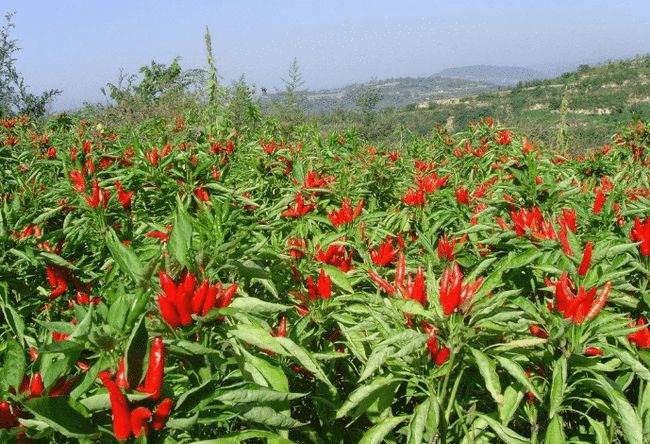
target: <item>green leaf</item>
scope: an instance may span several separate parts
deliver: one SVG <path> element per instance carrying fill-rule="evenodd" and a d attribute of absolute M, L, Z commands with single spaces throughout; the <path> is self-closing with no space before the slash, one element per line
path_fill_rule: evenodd
<path fill-rule="evenodd" d="M 289 310 L 292 307 L 285 305 L 268 302 L 252 297 L 240 297 L 233 299 L 229 307 L 237 309 L 245 313 L 256 314 L 278 313 Z"/>
<path fill-rule="evenodd" d="M 259 439 L 266 439 L 268 443 L 272 442 L 276 444 L 294 444 L 294 442 L 271 432 L 258 430 L 246 430 L 244 431 L 228 434 L 219 438 L 208 440 L 196 441 L 192 444 L 238 444 L 244 441 L 248 442 L 253 439 L 255 443 Z"/>
<path fill-rule="evenodd" d="M 421 444 L 423 441 L 424 432 L 427 425 L 427 421 L 431 404 L 431 399 L 427 399 L 418 405 L 414 410 L 409 426 L 407 442 L 409 444 Z"/>
<path fill-rule="evenodd" d="M 320 366 L 316 361 L 311 354 L 287 337 L 276 337 L 277 340 L 287 352 L 295 358 L 303 368 L 309 371 L 318 379 L 325 383 L 334 391 L 336 390 Z"/>
<path fill-rule="evenodd" d="M 507 425 L 510 421 L 514 415 L 524 395 L 520 390 L 517 390 L 511 386 L 508 386 L 504 392 L 504 401 L 503 405 L 499 409 L 499 416 L 502 424 Z"/>
<path fill-rule="evenodd" d="M 556 413 L 559 412 L 564 397 L 564 393 L 566 389 L 567 371 L 567 363 L 566 358 L 563 356 L 556 361 L 554 366 L 550 391 L 549 412 L 549 418 L 553 418 Z"/>
<path fill-rule="evenodd" d="M 605 350 L 615 356 L 630 367 L 630 368 L 637 376 L 646 381 L 650 381 L 650 370 L 646 367 L 639 361 L 629 352 L 623 349 L 618 348 L 614 347 L 606 347 Z"/>
<path fill-rule="evenodd" d="M 285 350 L 278 342 L 279 338 L 271 336 L 268 331 L 259 327 L 247 324 L 240 324 L 234 329 L 229 331 L 230 334 L 242 340 L 263 350 L 268 350 L 278 354 L 289 355 L 290 353 Z"/>
<path fill-rule="evenodd" d="M 6 381 L 11 387 L 18 388 L 22 381 L 26 366 L 26 360 L 24 351 L 18 342 L 11 338 L 5 341 L 5 345 L 4 376 Z"/>
<path fill-rule="evenodd" d="M 501 387 L 499 378 L 496 372 L 496 365 L 487 355 L 476 349 L 472 348 L 471 351 L 480 373 L 484 380 L 487 389 L 496 403 L 500 405 L 503 403 L 503 396 L 501 393 Z"/>
<path fill-rule="evenodd" d="M 177 206 L 177 210 L 175 216 L 171 233 L 169 237 L 168 246 L 169 251 L 172 257 L 176 259 L 181 265 L 190 266 L 189 262 L 188 253 L 191 247 L 192 235 L 193 233 L 192 220 L 181 201 L 178 199 Z"/>
<path fill-rule="evenodd" d="M 55 430 L 67 437 L 76 438 L 81 438 L 90 437 L 96 434 L 96 427 L 86 418 L 86 414 L 82 412 L 83 407 L 66 396 L 60 396 L 58 397 L 40 397 L 29 400 L 25 404 L 28 410 L 38 419 L 46 423 Z"/>
<path fill-rule="evenodd" d="M 262 378 L 274 389 L 281 392 L 289 392 L 288 379 L 282 369 L 269 363 L 270 362 L 244 351 L 243 354 L 246 360 L 254 369 L 258 371 Z"/>
<path fill-rule="evenodd" d="M 502 367 L 507 370 L 509 374 L 525 387 L 526 389 L 534 394 L 537 399 L 541 400 L 541 397 L 521 366 L 516 362 L 501 356 L 496 357 Z"/>
<path fill-rule="evenodd" d="M 500 439 L 509 444 L 530 444 L 531 441 L 524 437 L 518 434 L 509 428 L 501 424 L 489 416 L 484 414 L 478 414 L 478 418 L 484 420 L 488 425 L 497 435 Z"/>
<path fill-rule="evenodd" d="M 138 258 L 132 249 L 121 242 L 112 228 L 109 228 L 105 239 L 106 245 L 113 259 L 118 265 L 121 271 L 131 278 L 132 281 L 138 285 L 142 282 L 144 275 L 144 270 Z"/>
<path fill-rule="evenodd" d="M 559 415 L 553 418 L 550 422 L 547 428 L 544 438 L 544 444 L 562 444 L 566 442 L 561 418 Z"/>
<path fill-rule="evenodd" d="M 508 259 L 505 262 L 501 267 L 503 270 L 507 270 L 522 267 L 530 263 L 542 254 L 542 252 L 536 248 L 531 248 L 525 252 L 517 255 L 509 255 Z"/>
<path fill-rule="evenodd" d="M 253 406 L 247 405 L 237 409 L 240 415 L 246 420 L 272 427 L 282 428 L 285 429 L 298 427 L 304 425 L 304 424 L 286 415 L 276 412 L 273 408 L 266 406 Z"/>
<path fill-rule="evenodd" d="M 363 402 L 369 405 L 376 400 L 380 392 L 386 388 L 389 384 L 393 384 L 392 376 L 380 376 L 376 378 L 370 383 L 359 387 L 350 394 L 347 399 L 339 409 L 336 414 L 336 418 L 339 419 L 347 415 L 351 410 L 355 408 Z"/>
<path fill-rule="evenodd" d="M 602 394 L 608 397 L 614 408 L 620 416 L 621 427 L 626 440 L 631 443 L 639 443 L 643 442 L 643 428 L 640 420 L 635 410 L 615 383 L 609 379 L 599 374 L 593 374 L 600 387 Z"/>
<path fill-rule="evenodd" d="M 6 300 L 8 292 L 7 293 L 6 283 L 1 283 L 4 285 L 0 285 L 0 289 L 3 289 L 4 297 L 0 299 L 3 314 L 5 320 L 10 327 L 15 337 L 15 339 L 24 344 L 24 327 L 25 329 L 24 321 L 21 315 L 9 304 L 3 301 Z"/>
<path fill-rule="evenodd" d="M 395 427 L 408 418 L 408 416 L 400 416 L 398 417 L 391 417 L 387 419 L 383 419 L 380 423 L 368 430 L 363 436 L 359 442 L 359 444 L 379 444 L 385 441 L 384 439 Z"/>
<path fill-rule="evenodd" d="M 338 287 L 349 293 L 353 293 L 354 291 L 346 274 L 338 268 L 331 265 L 326 264 L 322 266 L 325 272 L 325 273 L 331 277 L 333 283 Z"/>
<path fill-rule="evenodd" d="M 125 372 L 129 386 L 133 388 L 139 385 L 143 375 L 144 361 L 146 353 L 148 341 L 148 334 L 145 325 L 144 316 L 142 316 L 131 333 L 127 344 L 125 356 Z"/>
<path fill-rule="evenodd" d="M 264 403 L 288 401 L 300 398 L 306 396 L 306 394 L 281 392 L 261 386 L 255 386 L 253 383 L 245 387 L 238 387 L 228 390 L 224 389 L 224 393 L 218 395 L 214 398 L 225 403 L 233 404 L 250 403 Z"/>

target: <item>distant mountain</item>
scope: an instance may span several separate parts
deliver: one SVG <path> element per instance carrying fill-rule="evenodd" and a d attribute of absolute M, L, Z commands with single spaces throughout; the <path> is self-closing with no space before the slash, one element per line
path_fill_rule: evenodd
<path fill-rule="evenodd" d="M 380 93 L 381 99 L 376 108 L 381 109 L 392 107 L 399 108 L 410 105 L 428 106 L 428 103 L 435 100 L 462 97 L 497 90 L 499 86 L 485 82 L 455 78 L 451 78 L 434 75 L 430 77 L 411 78 L 411 77 L 389 79 L 345 86 L 341 88 L 329 89 L 314 91 L 303 91 L 298 95 L 308 115 L 329 113 L 339 109 L 350 110 L 355 108 L 355 97 L 365 88 L 372 87 Z M 260 100 L 262 106 L 270 106 L 272 101 L 282 101 L 283 93 L 279 92 L 262 96 Z"/>
<path fill-rule="evenodd" d="M 475 65 L 471 66 L 457 67 L 445 69 L 438 73 L 438 76 L 490 83 L 501 86 L 513 86 L 520 82 L 525 82 L 552 77 L 541 72 L 532 69 L 520 67 L 481 65 Z"/>

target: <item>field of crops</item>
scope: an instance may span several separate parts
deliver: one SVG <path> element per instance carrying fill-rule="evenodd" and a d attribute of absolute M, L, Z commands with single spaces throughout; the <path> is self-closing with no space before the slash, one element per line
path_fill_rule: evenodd
<path fill-rule="evenodd" d="M 7 442 L 294 443 L 408 443 L 649 442 L 650 433 L 650 257 L 650 127 L 635 123 L 613 136 L 610 144 L 580 157 L 554 151 L 486 118 L 455 135 L 438 128 L 433 135 L 398 147 L 369 147 L 351 131 L 326 138 L 304 127 L 283 143 L 274 128 L 235 129 L 218 119 L 155 120 L 134 128 L 110 129 L 85 121 L 51 120 L 44 128 L 19 117 L 2 121 L 0 137 L 0 442 Z"/>

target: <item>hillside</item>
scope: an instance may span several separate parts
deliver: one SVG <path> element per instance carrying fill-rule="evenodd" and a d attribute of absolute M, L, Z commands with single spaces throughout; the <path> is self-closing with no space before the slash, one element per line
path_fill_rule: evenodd
<path fill-rule="evenodd" d="M 477 65 L 469 66 L 450 68 L 444 70 L 438 73 L 439 76 L 475 81 L 485 82 L 501 86 L 513 86 L 520 82 L 525 82 L 547 78 L 548 76 L 540 72 L 528 68 L 503 66 Z"/>
<path fill-rule="evenodd" d="M 427 108 L 412 104 L 401 111 L 376 115 L 375 124 L 381 125 L 395 119 L 406 128 L 419 135 L 427 134 L 437 122 L 446 125 L 455 131 L 461 130 L 469 120 L 476 121 L 481 117 L 490 116 L 515 127 L 521 128 L 529 134 L 548 143 L 555 143 L 560 126 L 562 100 L 566 98 L 566 121 L 569 137 L 569 146 L 579 150 L 608 143 L 610 135 L 637 115 L 646 119 L 650 114 L 650 55 L 637 58 L 605 63 L 594 67 L 582 66 L 577 70 L 554 79 L 530 81 L 509 89 L 502 89 L 465 97 L 432 100 Z M 324 120 L 334 128 L 346 119 L 330 117 Z M 355 120 L 351 112 L 346 118 Z"/>
<path fill-rule="evenodd" d="M 393 78 L 372 82 L 354 84 L 339 88 L 310 91 L 302 91 L 300 95 L 303 106 L 307 114 L 311 115 L 334 112 L 339 109 L 348 110 L 355 108 L 355 98 L 362 89 L 370 87 L 376 89 L 381 94 L 381 101 L 377 104 L 377 109 L 392 107 L 400 108 L 415 103 L 427 102 L 434 100 L 466 96 L 495 90 L 499 87 L 495 84 L 479 81 L 437 76 L 427 77 L 417 77 Z M 273 101 L 282 101 L 283 92 L 279 92 L 262 97 L 261 103 L 268 106 Z"/>

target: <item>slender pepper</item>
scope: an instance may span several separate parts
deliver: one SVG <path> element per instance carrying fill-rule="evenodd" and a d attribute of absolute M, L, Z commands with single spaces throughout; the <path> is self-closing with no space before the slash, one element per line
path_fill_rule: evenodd
<path fill-rule="evenodd" d="M 164 346 L 162 336 L 158 336 L 154 338 L 151 347 L 149 357 L 149 363 L 144 384 L 144 392 L 151 394 L 151 398 L 156 400 L 160 398 L 164 373 Z"/>
<path fill-rule="evenodd" d="M 169 275 L 164 271 L 159 272 L 159 277 L 162 289 L 169 301 L 175 304 L 176 301 L 177 289 L 173 281 Z"/>
<path fill-rule="evenodd" d="M 130 417 L 130 421 L 131 431 L 135 437 L 140 437 L 144 433 L 145 437 L 148 433 L 148 429 L 147 422 L 152 416 L 151 412 L 148 408 L 144 407 L 138 407 L 132 411 Z"/>
<path fill-rule="evenodd" d="M 125 360 L 124 356 L 121 357 L 119 365 L 118 370 L 116 374 L 116 384 L 121 388 L 128 390 L 129 388 L 128 380 L 127 379 L 125 369 Z"/>
<path fill-rule="evenodd" d="M 209 289 L 209 281 L 205 278 L 202 283 L 197 290 L 194 295 L 192 301 L 192 311 L 196 314 L 201 315 L 201 310 L 203 306 L 207 293 Z"/>
<path fill-rule="evenodd" d="M 395 287 L 400 288 L 398 287 L 402 287 L 405 275 L 405 257 L 403 252 L 400 252 L 398 259 L 398 264 L 396 269 L 395 278 Z"/>
<path fill-rule="evenodd" d="M 40 372 L 35 372 L 32 376 L 29 389 L 30 393 L 29 398 L 41 396 L 43 392 L 44 388 L 42 377 Z"/>
<path fill-rule="evenodd" d="M 375 272 L 373 269 L 369 269 L 369 274 L 372 279 L 376 283 L 392 296 L 395 292 L 395 288 L 389 283 Z"/>
<path fill-rule="evenodd" d="M 602 291 L 594 301 L 594 302 L 590 309 L 587 313 L 585 317 L 590 320 L 596 316 L 600 311 L 604 305 L 606 301 L 611 290 L 611 282 L 607 282 L 604 287 Z"/>
<path fill-rule="evenodd" d="M 109 392 L 109 397 L 111 405 L 111 409 L 113 418 L 113 427 L 116 438 L 120 441 L 125 441 L 131 436 L 130 413 L 129 406 L 126 398 L 115 382 L 111 380 L 109 374 L 103 373 L 98 375 Z"/>
<path fill-rule="evenodd" d="M 152 421 L 152 425 L 154 430 L 161 430 L 164 426 L 169 416 L 172 409 L 173 402 L 171 398 L 165 398 L 158 406 L 154 412 Z"/>
<path fill-rule="evenodd" d="M 592 248 L 593 246 L 590 240 L 586 245 L 581 263 L 578 270 L 578 274 L 581 276 L 585 276 L 588 272 L 592 255 Z"/>
<path fill-rule="evenodd" d="M 174 304 L 166 297 L 161 294 L 158 295 L 158 300 L 161 314 L 165 321 L 173 328 L 175 328 L 181 325 L 179 314 Z"/>
<path fill-rule="evenodd" d="M 208 291 L 206 296 L 201 314 L 204 318 L 209 311 L 216 305 L 217 297 L 221 292 L 222 285 L 220 282 L 215 285 L 210 287 Z"/>
<path fill-rule="evenodd" d="M 192 298 L 196 281 L 195 275 L 188 273 L 185 278 L 183 283 L 179 285 L 176 297 L 176 305 L 182 325 L 187 325 L 192 323 Z"/>

